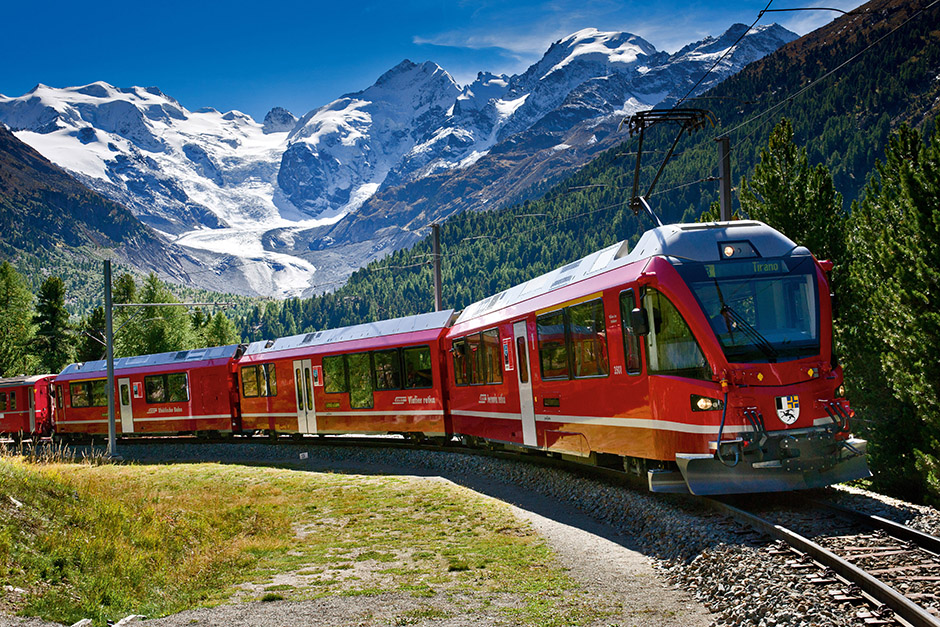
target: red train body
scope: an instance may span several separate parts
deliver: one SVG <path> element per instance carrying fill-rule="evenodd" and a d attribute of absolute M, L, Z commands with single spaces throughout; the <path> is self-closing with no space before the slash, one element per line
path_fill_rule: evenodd
<path fill-rule="evenodd" d="M 54 407 L 51 401 L 52 395 L 52 385 L 54 374 L 5 378 L 0 378 L 0 434 L 17 437 L 43 436 L 51 433 L 53 428 Z"/>
<path fill-rule="evenodd" d="M 809 252 L 760 222 L 663 226 L 647 232 L 633 249 L 621 243 L 469 306 L 454 320 L 453 312 L 441 312 L 317 332 L 248 345 L 118 360 L 115 378 L 119 433 L 164 433 L 201 431 L 333 434 L 359 433 L 460 438 L 571 456 L 645 475 L 653 491 L 691 491 L 698 494 L 775 491 L 815 487 L 870 475 L 865 460 L 865 442 L 850 437 L 841 368 L 833 355 L 831 302 L 825 269 Z M 108 427 L 102 401 L 104 362 L 69 366 L 56 380 L 59 397 L 58 432 L 104 433 Z"/>
<path fill-rule="evenodd" d="M 116 432 L 121 435 L 140 434 L 165 434 L 238 431 L 238 404 L 234 389 L 234 363 L 238 346 L 228 346 L 116 359 L 114 366 L 114 395 Z M 56 432 L 64 436 L 108 434 L 108 417 L 105 360 L 69 365 L 55 378 L 57 415 Z"/>
<path fill-rule="evenodd" d="M 396 433 L 444 437 L 446 433 L 441 342 L 453 312 L 447 311 L 324 331 L 250 344 L 239 361 L 242 425 L 245 430 L 324 434 L 379 434 Z"/>

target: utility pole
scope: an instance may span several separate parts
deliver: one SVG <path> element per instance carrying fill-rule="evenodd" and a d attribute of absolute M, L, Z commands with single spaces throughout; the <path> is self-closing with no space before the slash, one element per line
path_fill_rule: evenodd
<path fill-rule="evenodd" d="M 105 317 L 106 335 L 107 380 L 106 387 L 108 410 L 108 457 L 116 458 L 116 433 L 114 399 L 114 373 L 113 340 L 112 298 L 111 285 L 111 260 L 104 260 L 104 267 Z"/>
<path fill-rule="evenodd" d="M 730 148 L 730 141 L 728 135 L 715 139 L 719 146 L 720 212 L 720 221 L 728 221 L 732 220 L 731 181 Z"/>
<path fill-rule="evenodd" d="M 432 247 L 433 269 L 435 311 L 440 311 L 443 309 L 442 296 L 441 262 L 440 243 L 440 226 L 436 223 L 431 224 L 432 232 Z"/>

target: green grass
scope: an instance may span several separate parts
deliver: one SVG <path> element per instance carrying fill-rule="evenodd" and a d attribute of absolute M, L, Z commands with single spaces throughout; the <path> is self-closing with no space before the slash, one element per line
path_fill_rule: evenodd
<path fill-rule="evenodd" d="M 0 599 L 0 609 L 70 624 L 87 617 L 98 626 L 132 613 L 155 617 L 231 599 L 275 601 L 349 595 L 406 594 L 414 598 L 445 598 L 452 592 L 478 599 L 480 608 L 491 594 L 518 595 L 512 621 L 539 625 L 554 611 L 574 625 L 597 618 L 599 610 L 589 610 L 590 601 L 576 590 L 541 539 L 500 504 L 453 485 L 410 478 L 349 476 L 218 464 L 146 466 L 75 463 L 32 463 L 17 457 L 0 457 L 0 583 L 27 591 L 17 599 Z M 402 616 L 405 625 L 419 615 Z"/>

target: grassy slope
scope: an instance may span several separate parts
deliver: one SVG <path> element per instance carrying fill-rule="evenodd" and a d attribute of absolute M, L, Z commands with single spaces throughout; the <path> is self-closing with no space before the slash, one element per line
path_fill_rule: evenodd
<path fill-rule="evenodd" d="M 571 625 L 603 616 L 572 585 L 541 540 L 513 517 L 507 508 L 451 485 L 407 478 L 334 475 L 218 464 L 147 466 L 52 463 L 38 465 L 10 457 L 0 457 L 0 583 L 22 591 L 0 597 L 0 609 L 67 623 L 91 616 L 97 626 L 135 612 L 153 617 L 227 600 L 243 582 L 257 582 L 247 600 L 302 599 L 333 595 L 407 594 L 420 598 L 454 594 L 485 597 L 489 594 L 513 595 L 517 603 L 505 610 L 516 623 L 545 624 L 546 617 Z M 292 573 L 294 585 L 264 586 L 282 573 Z"/>

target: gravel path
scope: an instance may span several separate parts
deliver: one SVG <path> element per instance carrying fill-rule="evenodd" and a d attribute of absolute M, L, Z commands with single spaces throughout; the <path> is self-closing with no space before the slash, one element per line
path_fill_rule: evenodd
<path fill-rule="evenodd" d="M 826 589 L 810 584 L 802 571 L 790 567 L 767 539 L 744 531 L 737 524 L 700 508 L 693 498 L 648 494 L 601 482 L 567 471 L 479 456 L 421 450 L 316 445 L 312 444 L 273 446 L 266 444 L 122 446 L 120 452 L 127 459 L 143 463 L 175 460 L 290 464 L 298 469 L 366 474 L 401 474 L 453 481 L 487 496 L 512 504 L 515 512 L 547 540 L 573 578 L 582 584 L 596 605 L 610 612 L 610 619 L 596 627 L 672 625 L 688 626 L 819 627 L 865 625 L 858 608 L 832 600 Z M 411 624 L 439 627 L 509 624 L 498 610 L 500 599 L 456 599 L 462 613 L 448 606 L 445 618 L 418 618 L 427 601 L 391 594 L 378 597 L 327 598 L 308 602 L 245 603 L 196 610 L 145 623 L 157 627 L 181 627 L 185 625 L 370 625 Z M 821 494 L 850 506 L 868 509 L 934 533 L 940 530 L 940 513 L 857 490 L 830 489 Z M 47 627 L 44 623 L 0 619 L 0 626 Z"/>

